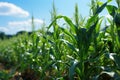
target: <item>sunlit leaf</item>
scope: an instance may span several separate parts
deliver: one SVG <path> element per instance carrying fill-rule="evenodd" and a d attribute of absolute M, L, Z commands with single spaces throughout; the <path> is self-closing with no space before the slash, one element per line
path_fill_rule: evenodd
<path fill-rule="evenodd" d="M 69 72 L 69 76 L 70 80 L 73 80 L 74 79 L 75 69 L 76 68 L 78 63 L 80 63 L 76 60 L 73 60 L 70 67 Z"/>
<path fill-rule="evenodd" d="M 117 7 L 113 5 L 107 5 L 106 7 L 109 13 L 112 17 L 114 17 L 117 9 Z"/>
<path fill-rule="evenodd" d="M 63 40 L 64 44 L 65 44 L 71 49 L 76 52 L 77 52 L 73 44 L 65 40 L 61 39 L 62 42 Z"/>

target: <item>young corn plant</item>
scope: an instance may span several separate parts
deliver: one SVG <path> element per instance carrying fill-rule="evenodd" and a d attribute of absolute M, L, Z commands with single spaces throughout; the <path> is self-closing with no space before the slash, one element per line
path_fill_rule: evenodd
<path fill-rule="evenodd" d="M 50 71 L 54 73 L 52 76 L 51 74 L 52 78 L 53 79 L 63 79 L 61 78 L 66 77 L 67 72 L 66 74 L 67 69 L 66 71 L 67 67 L 67 65 L 64 65 L 68 62 L 64 60 L 66 60 L 66 54 L 69 53 L 64 51 L 66 51 L 66 47 L 64 45 L 61 40 L 65 37 L 64 36 L 61 32 L 60 26 L 58 24 L 58 20 L 55 18 L 57 18 L 57 14 L 56 9 L 54 3 L 53 5 L 53 9 L 51 13 L 51 18 L 52 22 L 55 22 L 50 26 L 48 27 L 48 31 L 46 32 L 49 32 L 49 29 L 52 25 L 53 29 L 53 32 L 50 32 L 53 34 L 49 35 L 46 34 L 48 37 L 45 36 L 47 40 L 50 44 L 49 53 L 51 60 L 53 63 L 51 64 L 52 66 L 52 71 Z"/>
<path fill-rule="evenodd" d="M 119 19 L 120 21 L 120 4 L 119 6 L 120 2 L 119 0 L 116 0 L 116 3 L 119 5 L 117 6 L 111 5 L 107 5 L 107 9 L 109 13 L 112 17 L 113 19 L 112 20 L 108 19 L 108 20 L 110 24 L 111 29 L 111 33 L 110 34 L 112 38 L 112 42 L 114 46 L 114 47 L 113 51 L 117 53 L 119 53 L 118 49 L 119 51 L 120 45 L 120 28 L 119 30 L 120 26 L 119 23 L 120 25 Z M 116 52 L 117 50 L 118 52 Z"/>
<path fill-rule="evenodd" d="M 114 68 L 112 68 L 112 71 L 117 74 L 119 75 L 119 76 L 114 77 L 116 80 L 117 78 L 120 79 L 120 77 L 119 77 L 120 75 L 119 70 L 120 66 L 119 62 L 118 62 L 120 58 L 120 53 L 119 55 L 120 51 L 119 53 L 120 45 L 120 32 L 119 27 L 120 29 L 119 25 L 120 21 L 119 23 L 120 17 L 119 13 L 120 15 L 120 1 L 118 0 L 116 0 L 117 6 L 111 5 L 107 5 L 106 7 L 108 11 L 109 15 L 113 16 L 112 17 L 112 19 L 107 18 L 109 19 L 107 19 L 110 25 L 111 26 L 109 26 L 107 31 L 111 38 L 111 39 L 112 40 L 108 41 L 109 49 L 109 53 L 107 54 L 107 58 L 114 62 L 115 64 L 114 63 Z M 114 58 L 109 57 L 111 56 Z M 111 67 L 113 66 L 112 64 Z"/>
<path fill-rule="evenodd" d="M 101 25 L 100 24 L 100 23 L 98 24 L 99 18 L 98 16 L 100 12 L 104 9 L 109 1 L 105 3 L 100 6 L 98 4 L 97 7 L 95 10 L 95 11 L 91 17 L 90 17 L 85 25 L 86 26 L 83 26 L 79 25 L 80 21 L 79 23 L 79 17 L 78 8 L 76 4 L 75 11 L 75 24 L 73 23 L 71 19 L 66 16 L 61 16 L 61 15 L 56 17 L 56 19 L 50 24 L 48 28 L 49 28 L 56 23 L 56 20 L 63 18 L 65 22 L 69 25 L 70 29 L 70 31 L 67 29 L 60 27 L 60 28 L 62 32 L 63 33 L 68 36 L 69 36 L 69 39 L 61 39 L 63 43 L 67 45 L 69 48 L 73 50 L 73 54 L 77 57 L 74 57 L 73 61 L 72 59 L 71 61 L 69 65 L 70 65 L 69 70 L 69 79 L 71 79 L 71 80 L 75 78 L 76 77 L 75 75 L 79 76 L 76 78 L 82 80 L 86 80 L 86 79 L 90 77 L 85 75 L 87 74 L 86 73 L 89 71 L 85 72 L 85 65 L 86 61 L 88 61 L 89 54 L 88 53 L 90 45 L 91 45 L 92 39 L 96 33 L 93 32 L 96 30 L 97 25 Z"/>
<path fill-rule="evenodd" d="M 16 65 L 14 70 L 15 70 L 21 73 L 21 75 L 22 79 L 29 80 L 33 79 L 38 80 L 75 80 L 105 80 L 109 80 L 114 78 L 115 80 L 119 80 L 120 78 L 120 70 L 119 72 L 120 67 L 119 60 L 120 62 L 119 46 L 120 42 L 119 37 L 120 39 L 119 32 L 119 0 L 116 1 L 118 5 L 117 7 L 112 5 L 108 5 L 108 4 L 111 0 L 106 1 L 108 2 L 103 3 L 98 0 L 91 0 L 90 15 L 88 19 L 82 18 L 79 13 L 78 6 L 76 3 L 75 7 L 74 18 L 73 20 L 70 18 L 66 16 L 60 15 L 57 14 L 54 4 L 53 5 L 53 9 L 51 13 L 51 23 L 48 27 L 47 30 L 43 29 L 36 31 L 34 30 L 35 26 L 34 23 L 34 19 L 32 16 L 32 24 L 33 30 L 32 34 L 28 36 L 27 33 L 18 40 L 17 41 L 14 45 L 10 51 L 3 51 L 6 53 L 1 55 L 6 59 L 11 60 L 10 63 L 16 62 L 14 63 L 19 63 L 19 65 L 15 64 Z M 114 19 L 107 19 L 111 26 L 107 27 L 105 27 L 102 31 L 100 28 L 102 24 L 103 19 L 104 18 L 99 15 L 105 8 L 106 7 L 109 13 L 113 18 Z M 4 79 L 6 75 L 7 74 L 3 72 L 5 71 L 0 71 L 0 79 Z M 14 72 L 12 74 L 8 75 L 7 79 L 12 76 Z M 58 21 L 62 19 L 62 23 Z M 4 73 L 5 75 L 1 76 L 2 73 Z M 53 31 L 50 30 L 52 27 Z M 63 25 L 59 25 L 62 24 L 63 23 Z"/>

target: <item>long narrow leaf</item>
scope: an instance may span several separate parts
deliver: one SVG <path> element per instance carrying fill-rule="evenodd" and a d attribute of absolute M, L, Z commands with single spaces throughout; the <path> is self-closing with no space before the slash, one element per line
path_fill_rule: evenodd
<path fill-rule="evenodd" d="M 69 17 L 64 16 L 63 17 L 67 24 L 69 24 L 70 27 L 73 32 L 76 33 L 77 28 L 73 23 L 71 20 L 72 19 L 67 18 Z"/>
<path fill-rule="evenodd" d="M 106 7 L 110 15 L 113 17 L 115 16 L 115 13 L 117 9 L 117 7 L 112 5 L 107 5 Z"/>
<path fill-rule="evenodd" d="M 69 42 L 65 40 L 61 39 L 62 43 L 63 41 L 64 43 L 65 44 L 72 50 L 76 52 L 77 52 L 77 51 L 72 43 Z"/>
<path fill-rule="evenodd" d="M 101 7 L 98 8 L 95 14 L 97 15 L 98 14 L 106 7 L 108 2 L 104 3 Z"/>
<path fill-rule="evenodd" d="M 70 37 L 71 37 L 74 42 L 76 42 L 75 37 L 74 39 L 74 35 L 71 34 L 67 29 L 61 28 L 60 28 L 63 32 L 64 33 Z"/>
<path fill-rule="evenodd" d="M 91 27 L 89 26 L 92 25 L 95 21 L 97 19 L 98 15 L 97 15 L 90 17 L 87 21 L 87 23 L 85 27 L 87 28 Z"/>
<path fill-rule="evenodd" d="M 48 29 L 50 29 L 55 22 L 56 24 L 56 20 L 62 18 L 62 16 L 57 16 L 56 19 L 54 19 L 50 25 L 49 24 Z"/>
<path fill-rule="evenodd" d="M 59 15 L 59 17 L 58 15 L 54 21 L 53 19 L 53 21 L 48 27 L 48 29 L 55 23 L 57 19 L 63 18 L 68 25 L 70 26 L 71 30 L 75 33 L 77 28 L 73 23 L 71 20 L 72 19 L 67 18 L 69 17 Z"/>
<path fill-rule="evenodd" d="M 87 32 L 88 39 L 89 38 L 91 37 L 93 32 L 95 29 L 98 22 L 97 20 L 90 28 Z"/>
<path fill-rule="evenodd" d="M 70 80 L 73 80 L 74 79 L 75 69 L 76 68 L 78 63 L 80 63 L 76 60 L 74 60 L 73 62 L 72 60 L 72 65 L 69 70 L 69 76 Z"/>

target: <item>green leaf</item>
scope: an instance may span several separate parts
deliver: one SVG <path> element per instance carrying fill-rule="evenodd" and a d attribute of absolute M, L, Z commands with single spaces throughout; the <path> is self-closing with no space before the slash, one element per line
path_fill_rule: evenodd
<path fill-rule="evenodd" d="M 106 57 L 112 60 L 114 60 L 113 54 L 114 55 L 116 55 L 116 53 L 108 53 L 104 55 L 106 56 Z"/>
<path fill-rule="evenodd" d="M 60 28 L 65 34 L 72 38 L 72 39 L 75 43 L 76 41 L 74 37 L 75 36 L 71 34 L 73 33 L 70 33 L 67 29 L 61 28 Z"/>
<path fill-rule="evenodd" d="M 114 61 L 118 68 L 120 69 L 120 56 L 119 56 L 115 53 L 108 53 L 107 52 L 106 57 Z"/>
<path fill-rule="evenodd" d="M 63 18 L 70 27 L 71 30 L 73 30 L 71 31 L 75 33 L 77 28 L 73 23 L 70 18 L 67 18 L 69 17 L 58 15 L 60 16 L 57 16 L 55 20 L 48 26 L 48 29 L 55 23 L 57 19 Z"/>
<path fill-rule="evenodd" d="M 60 30 L 59 32 L 59 27 L 56 23 L 54 26 L 54 31 L 53 35 L 56 40 L 59 38 Z"/>
<path fill-rule="evenodd" d="M 108 2 L 104 3 L 101 7 L 98 8 L 95 14 L 97 15 L 98 14 L 105 8 Z"/>
<path fill-rule="evenodd" d="M 104 71 L 100 73 L 97 80 L 101 80 L 103 78 L 104 80 L 104 76 L 107 78 L 108 78 L 109 76 L 110 80 L 113 80 L 113 78 L 115 74 L 115 72 L 108 72 Z M 107 79 L 107 80 L 108 80 L 109 79 Z"/>
<path fill-rule="evenodd" d="M 107 0 L 107 2 L 111 2 L 113 0 Z"/>
<path fill-rule="evenodd" d="M 101 17 L 98 22 L 97 26 L 96 27 L 96 33 L 99 33 L 100 31 L 101 25 L 104 18 L 105 17 Z"/>
<path fill-rule="evenodd" d="M 64 16 L 63 17 L 67 24 L 69 24 L 70 28 L 71 28 L 72 32 L 76 33 L 77 28 L 73 23 L 71 20 L 72 19 L 67 18 L 69 17 Z"/>
<path fill-rule="evenodd" d="M 87 32 L 88 39 L 90 39 L 93 33 L 93 32 L 95 29 L 98 22 L 97 20 L 89 29 Z"/>
<path fill-rule="evenodd" d="M 87 21 L 87 23 L 85 27 L 87 28 L 91 27 L 89 26 L 92 25 L 95 21 L 97 19 L 98 15 L 97 15 L 90 17 Z"/>
<path fill-rule="evenodd" d="M 55 22 L 56 24 L 56 20 L 62 18 L 62 16 L 57 16 L 48 27 L 49 30 L 52 26 L 52 24 L 53 26 Z"/>
<path fill-rule="evenodd" d="M 69 48 L 76 52 L 78 51 L 76 50 L 74 45 L 66 40 L 62 39 L 60 40 L 65 43 Z"/>
<path fill-rule="evenodd" d="M 114 59 L 115 62 L 118 68 L 120 69 L 120 56 L 116 55 L 113 55 Z"/>
<path fill-rule="evenodd" d="M 69 69 L 69 76 L 70 80 L 74 80 L 75 68 L 76 68 L 78 63 L 79 63 L 77 60 L 73 60 L 71 64 L 72 64 L 70 68 Z"/>
<path fill-rule="evenodd" d="M 115 13 L 117 9 L 117 7 L 113 5 L 107 5 L 106 7 L 110 15 L 113 17 L 115 16 Z"/>

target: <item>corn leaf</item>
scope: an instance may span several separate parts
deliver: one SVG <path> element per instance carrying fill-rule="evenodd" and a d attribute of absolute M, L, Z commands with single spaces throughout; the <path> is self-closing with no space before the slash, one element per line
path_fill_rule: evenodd
<path fill-rule="evenodd" d="M 107 5 L 106 7 L 110 15 L 113 17 L 115 16 L 115 13 L 117 9 L 117 7 L 112 5 Z"/>
<path fill-rule="evenodd" d="M 57 16 L 55 20 L 48 26 L 48 29 L 55 23 L 57 19 L 63 18 L 70 27 L 73 33 L 74 32 L 75 33 L 77 28 L 73 23 L 71 20 L 72 19 L 67 18 L 69 17 L 58 15 L 60 16 Z"/>
<path fill-rule="evenodd" d="M 64 33 L 70 37 L 71 37 L 74 42 L 76 42 L 75 37 L 74 39 L 74 35 L 71 34 L 67 29 L 61 28 L 60 28 L 63 32 Z"/>
<path fill-rule="evenodd" d="M 71 43 L 66 40 L 61 39 L 62 43 L 63 41 L 64 43 L 65 44 L 71 49 L 76 52 L 77 52 L 77 51 L 72 43 Z"/>
<path fill-rule="evenodd" d="M 95 14 L 97 15 L 98 14 L 105 8 L 108 2 L 104 3 L 101 7 L 98 8 Z"/>
<path fill-rule="evenodd" d="M 78 63 L 80 63 L 76 60 L 73 60 L 71 64 L 72 64 L 69 70 L 69 76 L 70 80 L 73 80 L 74 79 L 75 69 L 76 68 Z"/>

